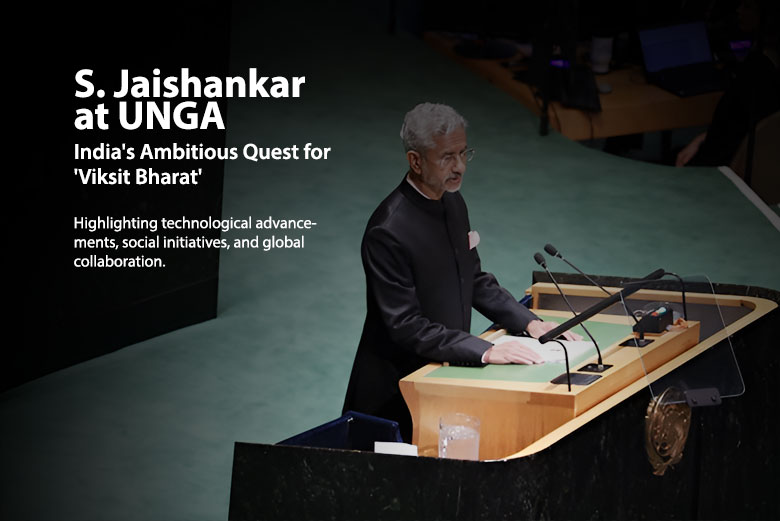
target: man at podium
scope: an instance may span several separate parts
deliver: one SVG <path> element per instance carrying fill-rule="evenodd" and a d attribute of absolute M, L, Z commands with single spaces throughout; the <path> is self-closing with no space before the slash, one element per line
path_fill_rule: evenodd
<path fill-rule="evenodd" d="M 491 320 L 514 332 L 524 332 L 536 338 L 555 327 L 556 323 L 542 321 L 500 286 L 493 275 L 482 271 L 476 247 L 480 235 L 470 227 L 466 205 L 458 191 L 474 151 L 467 143 L 465 119 L 450 106 L 422 102 L 406 114 L 400 131 L 409 167 L 401 183 L 380 204 L 369 219 L 362 242 L 361 252 L 367 287 L 367 313 L 343 408 L 398 421 L 404 440 L 411 441 L 412 421 L 397 384 L 400 379 L 430 362 L 447 362 L 454 365 L 519 364 L 542 363 L 538 354 L 513 341 L 495 345 L 469 333 L 472 307 Z M 579 341 L 579 335 L 568 332 L 566 338 Z"/>

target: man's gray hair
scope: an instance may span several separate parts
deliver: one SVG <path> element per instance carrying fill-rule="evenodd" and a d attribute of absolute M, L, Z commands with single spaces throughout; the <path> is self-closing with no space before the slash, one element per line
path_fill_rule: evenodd
<path fill-rule="evenodd" d="M 434 137 L 446 135 L 458 129 L 467 127 L 467 121 L 454 109 L 447 105 L 430 103 L 426 102 L 419 104 L 406 114 L 402 125 L 400 134 L 405 151 L 414 150 L 422 153 L 435 146 Z"/>

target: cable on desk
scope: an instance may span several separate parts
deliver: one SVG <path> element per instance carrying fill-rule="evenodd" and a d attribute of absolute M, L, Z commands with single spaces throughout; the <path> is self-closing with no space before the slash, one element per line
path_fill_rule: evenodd
<path fill-rule="evenodd" d="M 558 131 L 562 134 L 564 134 L 563 130 L 562 123 L 555 107 L 551 102 L 548 106 L 551 108 L 558 126 Z M 537 90 L 533 89 L 532 90 L 529 84 L 529 90 L 530 88 L 535 102 L 541 113 L 543 109 L 543 105 L 540 105 L 539 94 Z"/>
<path fill-rule="evenodd" d="M 595 138 L 595 133 L 594 124 L 593 120 L 592 113 L 585 111 L 584 112 L 588 119 L 590 126 L 590 141 L 592 142 Z"/>
<path fill-rule="evenodd" d="M 563 135 L 565 135 L 563 131 L 562 123 L 555 107 L 553 104 L 549 104 L 555 116 L 555 118 L 558 123 L 559 132 Z"/>

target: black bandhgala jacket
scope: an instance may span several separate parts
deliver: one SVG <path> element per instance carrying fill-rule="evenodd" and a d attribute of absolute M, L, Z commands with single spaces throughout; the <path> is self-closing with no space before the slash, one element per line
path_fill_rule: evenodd
<path fill-rule="evenodd" d="M 522 331 L 535 316 L 500 285 L 492 274 L 483 272 L 476 248 L 469 248 L 469 220 L 465 202 L 458 192 L 444 194 L 440 200 L 427 200 L 405 180 L 379 205 L 370 218 L 364 234 L 361 251 L 367 286 L 367 315 L 348 386 L 344 408 L 398 421 L 405 441 L 411 439 L 411 419 L 400 392 L 398 383 L 400 379 L 430 362 L 448 362 L 454 365 L 482 365 L 481 357 L 492 344 L 469 333 L 472 307 L 491 320 L 513 331 Z"/>

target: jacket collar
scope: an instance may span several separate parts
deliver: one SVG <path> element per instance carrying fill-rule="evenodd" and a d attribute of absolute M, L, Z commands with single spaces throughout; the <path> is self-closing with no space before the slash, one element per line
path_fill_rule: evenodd
<path fill-rule="evenodd" d="M 399 186 L 399 189 L 403 196 L 414 205 L 424 211 L 433 215 L 442 215 L 444 212 L 444 199 L 452 194 L 445 192 L 440 200 L 429 199 L 419 192 L 415 187 L 411 185 L 407 179 L 408 172 Z"/>

